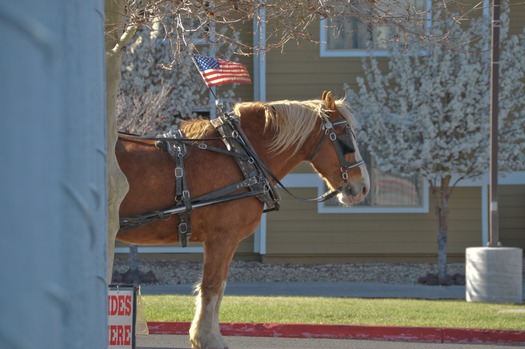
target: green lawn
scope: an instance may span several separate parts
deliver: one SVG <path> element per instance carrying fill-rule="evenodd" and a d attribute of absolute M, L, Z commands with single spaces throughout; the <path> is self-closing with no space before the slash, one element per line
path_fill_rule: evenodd
<path fill-rule="evenodd" d="M 525 330 L 525 305 L 470 303 L 463 301 L 448 301 L 393 299 L 371 299 L 304 297 L 266 297 L 226 296 L 223 301 L 220 316 L 220 322 L 296 323 L 332 324 L 395 326 L 414 326 L 516 330 Z M 162 295 L 164 296 L 143 296 L 147 321 L 177 321 L 186 322 L 192 320 L 194 311 L 194 296 L 185 296 Z"/>

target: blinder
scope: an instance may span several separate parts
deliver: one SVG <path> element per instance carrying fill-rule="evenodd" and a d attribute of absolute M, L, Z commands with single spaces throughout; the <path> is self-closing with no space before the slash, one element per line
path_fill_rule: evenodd
<path fill-rule="evenodd" d="M 344 154 L 342 155 L 352 154 L 356 152 L 355 147 L 350 134 L 346 133 L 337 137 L 336 136 L 337 145 L 340 149 L 340 151 Z"/>
<path fill-rule="evenodd" d="M 341 166 L 342 178 L 346 183 L 348 178 L 347 170 L 360 166 L 364 164 L 363 160 L 352 162 L 348 162 L 344 156 L 348 154 L 352 154 L 356 152 L 355 146 L 353 140 L 356 138 L 354 133 L 347 120 L 343 120 L 332 122 L 327 116 L 323 116 L 322 121 L 322 129 L 324 130 L 324 134 L 311 156 L 310 161 L 316 156 L 327 136 L 328 136 L 334 147 Z M 345 125 L 345 133 L 341 135 L 337 135 L 335 132 L 335 127 L 341 125 Z"/>

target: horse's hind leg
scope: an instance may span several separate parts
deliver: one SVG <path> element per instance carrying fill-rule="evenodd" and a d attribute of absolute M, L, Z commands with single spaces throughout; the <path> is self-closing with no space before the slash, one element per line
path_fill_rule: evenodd
<path fill-rule="evenodd" d="M 219 315 L 220 305 L 226 284 L 226 280 L 229 268 L 233 255 L 238 244 L 238 241 L 228 243 L 224 240 L 216 240 L 204 242 L 204 261 L 203 274 L 201 283 L 197 288 L 196 313 L 190 329 L 190 341 L 193 348 L 203 348 L 226 349 L 229 347 L 220 333 L 219 324 Z"/>

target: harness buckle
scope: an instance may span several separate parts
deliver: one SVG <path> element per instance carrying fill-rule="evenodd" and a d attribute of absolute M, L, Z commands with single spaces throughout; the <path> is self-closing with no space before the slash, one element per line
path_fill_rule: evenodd
<path fill-rule="evenodd" d="M 182 178 L 184 174 L 184 172 L 183 168 L 179 167 L 176 167 L 175 170 L 175 177 L 178 178 Z"/>
<path fill-rule="evenodd" d="M 336 140 L 337 139 L 337 135 L 333 132 L 330 132 L 329 135 L 329 137 L 332 142 Z"/>
<path fill-rule="evenodd" d="M 187 233 L 188 231 L 188 227 L 187 223 L 183 222 L 185 223 L 180 223 L 178 227 L 179 233 L 183 235 Z"/>

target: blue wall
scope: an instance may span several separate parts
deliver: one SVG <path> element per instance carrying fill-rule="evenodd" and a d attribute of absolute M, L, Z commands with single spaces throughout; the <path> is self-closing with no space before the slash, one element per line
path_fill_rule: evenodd
<path fill-rule="evenodd" d="M 106 307 L 106 237 L 105 122 L 103 0 L 18 0 L 0 2 L 0 283 L 0 349 L 31 348 L 107 348 Z"/>

